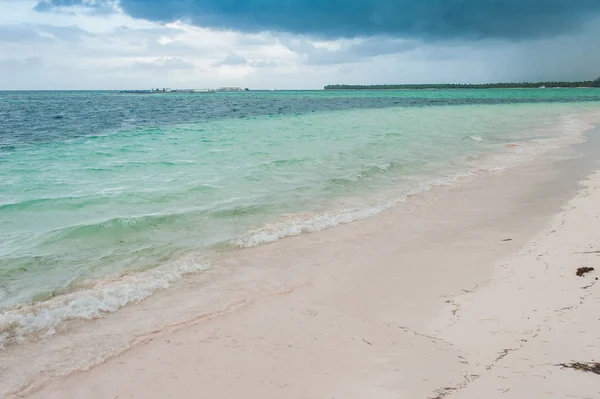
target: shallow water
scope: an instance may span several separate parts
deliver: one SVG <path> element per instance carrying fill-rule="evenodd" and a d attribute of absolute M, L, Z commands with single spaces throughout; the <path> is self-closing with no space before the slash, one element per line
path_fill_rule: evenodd
<path fill-rule="evenodd" d="M 52 326 L 63 319 L 92 316 L 102 311 L 113 311 L 131 301 L 140 300 L 189 272 L 206 269 L 205 253 L 263 244 L 288 236 L 315 231 L 369 217 L 406 200 L 407 196 L 479 171 L 503 169 L 579 136 L 585 127 L 577 116 L 598 108 L 600 93 L 593 89 L 555 90 L 528 90 L 329 92 L 255 92 L 235 94 L 170 94 L 130 95 L 106 92 L 0 92 L 0 264 L 0 331 L 5 339 Z M 25 306 L 35 302 L 48 304 L 32 310 Z M 72 293 L 86 290 L 90 293 L 74 297 Z"/>

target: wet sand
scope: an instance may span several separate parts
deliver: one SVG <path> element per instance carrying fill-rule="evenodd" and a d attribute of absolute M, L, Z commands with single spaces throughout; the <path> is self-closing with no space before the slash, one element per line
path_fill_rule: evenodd
<path fill-rule="evenodd" d="M 163 398 L 167 397 L 224 398 L 472 398 L 593 397 L 598 394 L 596 375 L 560 368 L 557 363 L 595 360 L 592 347 L 596 347 L 600 298 L 594 272 L 578 278 L 574 273 L 579 265 L 600 268 L 597 239 L 600 226 L 600 175 L 586 176 L 598 167 L 598 131 L 591 131 L 586 144 L 561 150 L 499 173 L 487 173 L 414 197 L 408 203 L 370 219 L 313 234 L 289 238 L 272 244 L 221 255 L 217 268 L 185 279 L 176 287 L 100 320 L 73 325 L 68 333 L 52 338 L 56 359 L 72 368 L 52 367 L 35 357 L 36 345 L 6 351 L 3 375 L 13 380 L 13 394 L 44 398 Z M 125 332 L 120 342 L 110 326 L 135 326 L 132 341 Z M 175 313 L 181 321 L 150 330 L 146 327 L 172 319 Z M 26 375 L 39 375 L 25 384 L 14 382 Z"/>

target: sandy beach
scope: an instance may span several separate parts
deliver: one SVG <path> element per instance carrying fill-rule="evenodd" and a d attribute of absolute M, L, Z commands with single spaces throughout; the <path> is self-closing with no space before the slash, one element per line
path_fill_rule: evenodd
<path fill-rule="evenodd" d="M 575 274 L 579 267 L 600 267 L 598 236 L 600 229 L 600 176 L 596 171 L 596 138 L 576 148 L 565 149 L 499 173 L 484 173 L 412 198 L 408 203 L 373 218 L 313 234 L 289 238 L 272 244 L 230 253 L 219 260 L 220 267 L 185 279 L 173 290 L 166 290 L 137 305 L 128 306 L 116 314 L 71 327 L 70 333 L 52 338 L 56 361 L 73 364 L 71 372 L 61 374 L 35 360 L 36 344 L 6 351 L 2 367 L 9 380 L 3 391 L 9 397 L 62 398 L 442 398 L 598 398 L 598 375 L 560 367 L 563 363 L 600 361 L 593 349 L 598 346 L 600 295 L 596 270 L 580 277 Z M 133 329 L 135 340 L 118 345 L 118 333 L 104 333 L 118 324 Z M 172 309 L 179 309 L 179 321 L 148 330 Z M 94 357 L 95 348 L 114 348 L 110 356 Z M 123 327 L 123 337 L 131 331 Z"/>
<path fill-rule="evenodd" d="M 0 399 L 600 399 L 600 51 L 600 0 L 319 0 L 0 0 Z"/>

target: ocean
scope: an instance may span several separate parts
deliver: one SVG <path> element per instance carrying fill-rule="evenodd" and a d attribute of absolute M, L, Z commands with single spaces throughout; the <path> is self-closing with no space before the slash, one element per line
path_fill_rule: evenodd
<path fill-rule="evenodd" d="M 212 254 L 262 245 L 291 236 L 311 233 L 368 218 L 411 200 L 410 196 L 479 173 L 495 173 L 580 138 L 587 125 L 577 117 L 600 105 L 600 89 L 496 89 L 492 90 L 292 91 L 201 94 L 123 94 L 115 92 L 0 92 L 0 347 L 32 334 L 50 335 L 66 320 L 94 318 L 143 299 L 178 280 L 186 273 L 200 273 L 212 267 Z"/>

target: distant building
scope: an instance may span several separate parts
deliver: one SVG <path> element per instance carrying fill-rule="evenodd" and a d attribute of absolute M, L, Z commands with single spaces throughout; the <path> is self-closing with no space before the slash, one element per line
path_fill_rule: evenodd
<path fill-rule="evenodd" d="M 153 89 L 135 90 L 122 90 L 121 93 L 133 93 L 137 94 L 154 93 L 209 93 L 214 93 L 218 90 L 210 89 L 181 89 L 159 88 L 151 88 Z M 224 90 L 219 91 L 242 91 L 242 89 L 232 88 L 224 88 Z"/>
<path fill-rule="evenodd" d="M 217 90 L 217 91 L 222 92 L 239 92 L 244 91 L 242 88 L 238 87 L 222 87 L 218 89 Z"/>

